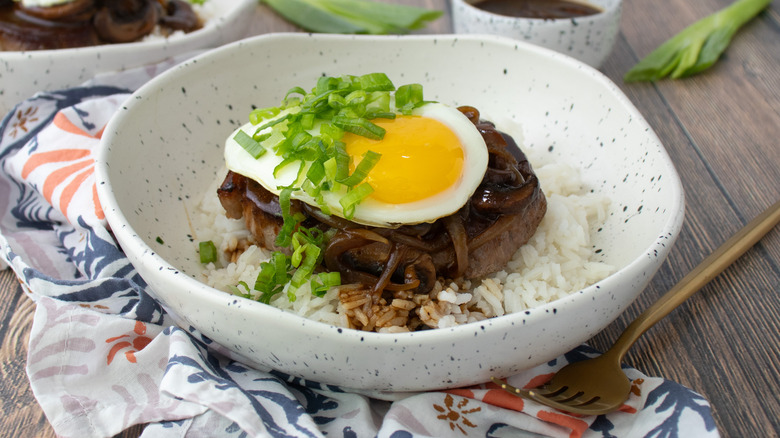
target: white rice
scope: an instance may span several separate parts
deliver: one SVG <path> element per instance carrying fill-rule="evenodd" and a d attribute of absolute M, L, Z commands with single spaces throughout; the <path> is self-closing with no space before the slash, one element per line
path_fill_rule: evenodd
<path fill-rule="evenodd" d="M 219 4 L 218 0 L 207 0 L 201 4 L 189 3 L 189 4 L 200 19 L 203 27 L 201 29 L 211 26 L 211 20 L 216 17 L 221 13 L 224 6 Z M 146 42 L 164 40 L 174 40 L 182 38 L 190 34 L 181 30 L 171 30 L 158 25 L 154 28 L 152 32 L 142 38 L 141 41 Z"/>
<path fill-rule="evenodd" d="M 430 326 L 442 328 L 521 311 L 559 299 L 599 281 L 614 271 L 613 267 L 598 260 L 591 243 L 591 233 L 605 221 L 610 201 L 604 196 L 593 193 L 584 186 L 578 169 L 562 163 L 540 163 L 529 153 L 529 158 L 539 179 L 548 202 L 547 212 L 536 232 L 526 245 L 520 248 L 504 269 L 483 279 L 440 285 L 437 298 L 425 303 L 418 310 L 420 319 Z M 207 265 L 203 272 L 204 281 L 213 287 L 227 292 L 242 281 L 251 286 L 258 274 L 260 263 L 268 259 L 270 252 L 252 245 L 234 261 L 226 260 L 224 253 L 233 251 L 249 234 L 242 220 L 227 219 L 213 188 L 207 193 L 191 219 L 196 233 L 196 241 L 213 240 L 223 258 L 216 263 Z M 350 327 L 350 322 L 340 301 L 338 290 L 333 288 L 323 297 L 312 296 L 308 285 L 299 289 L 294 301 L 290 301 L 285 292 L 274 296 L 270 304 L 308 318 L 337 326 Z M 387 327 L 377 330 L 385 332 L 405 331 L 406 327 Z M 392 306 L 408 306 L 412 302 L 396 299 Z"/>

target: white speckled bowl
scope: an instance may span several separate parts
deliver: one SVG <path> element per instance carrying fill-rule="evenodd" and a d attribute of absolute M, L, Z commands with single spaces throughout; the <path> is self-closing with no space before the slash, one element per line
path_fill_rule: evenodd
<path fill-rule="evenodd" d="M 551 49 L 566 54 L 597 68 L 601 66 L 612 50 L 619 30 L 622 7 L 622 0 L 587 0 L 587 3 L 600 7 L 603 11 L 598 14 L 572 19 L 541 19 L 503 16 L 485 11 L 472 5 L 479 0 L 450 0 L 454 33 L 469 34 L 487 34 L 505 36 Z"/>
<path fill-rule="evenodd" d="M 196 50 L 216 47 L 244 37 L 253 15 L 252 11 L 256 6 L 256 0 L 208 0 L 207 10 L 211 16 L 202 29 L 183 35 L 176 35 L 168 39 L 160 38 L 131 43 L 56 50 L 0 52 L 0 119 L 15 105 L 39 91 L 52 91 L 77 86 L 100 73 L 118 71 L 158 62 L 170 57 Z"/>
<path fill-rule="evenodd" d="M 539 47 L 499 37 L 447 36 L 380 37 L 291 34 L 272 34 L 234 43 L 172 68 L 137 91 L 106 127 L 97 164 L 98 194 L 114 234 L 141 275 L 150 283 L 155 295 L 185 327 L 191 325 L 249 361 L 311 380 L 353 388 L 392 391 L 410 391 L 460 386 L 505 376 L 552 359 L 589 339 L 617 317 L 645 287 L 666 256 L 679 231 L 683 217 L 683 195 L 679 178 L 666 152 L 646 122 L 617 87 L 597 71 L 570 58 Z M 384 70 L 395 83 L 421 82 L 427 98 L 454 105 L 471 104 L 488 114 L 504 114 L 524 125 L 525 145 L 582 168 L 587 186 L 612 198 L 611 212 L 594 242 L 604 260 L 617 266 L 620 271 L 595 285 L 539 308 L 458 327 L 402 334 L 377 334 L 333 327 L 210 288 L 198 280 L 201 268 L 184 209 L 191 208 L 223 173 L 223 141 L 235 127 L 243 124 L 253 106 L 276 105 L 292 86 L 309 86 L 318 75 L 360 74 Z"/>

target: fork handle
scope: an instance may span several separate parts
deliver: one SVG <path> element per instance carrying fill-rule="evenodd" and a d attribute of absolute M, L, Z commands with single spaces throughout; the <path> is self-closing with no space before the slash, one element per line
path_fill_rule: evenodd
<path fill-rule="evenodd" d="M 677 285 L 670 290 L 629 325 L 613 345 L 604 355 L 616 356 L 620 361 L 628 350 L 642 334 L 672 311 L 724 270 L 756 243 L 780 221 L 780 201 L 778 201 L 750 222 L 718 248 L 680 281 Z"/>

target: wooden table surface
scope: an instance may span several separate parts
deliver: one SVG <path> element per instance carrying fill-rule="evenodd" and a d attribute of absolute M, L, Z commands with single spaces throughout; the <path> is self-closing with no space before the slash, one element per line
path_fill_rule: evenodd
<path fill-rule="evenodd" d="M 729 4 L 731 0 L 668 0 L 664 2 L 628 1 L 624 4 L 621 31 L 614 50 L 601 70 L 617 83 L 652 126 L 674 160 L 685 189 L 687 207 L 683 230 L 669 257 L 646 290 L 621 317 L 589 342 L 601 350 L 608 348 L 623 328 L 636 316 L 744 224 L 780 198 L 780 7 L 777 2 L 738 32 L 727 52 L 711 70 L 689 79 L 635 84 L 623 84 L 621 77 L 635 62 L 688 24 Z M 626 362 L 648 375 L 668 378 L 696 390 L 710 401 L 719 431 L 726 437 L 773 437 L 780 433 L 780 229 L 775 229 L 727 270 L 640 339 L 627 356 Z M 31 393 L 25 372 L 26 348 L 35 305 L 23 295 L 11 270 L 0 271 L 0 337 L 2 344 L 0 351 L 0 436 L 51 437 L 55 435 Z M 299 31 L 259 4 L 251 33 Z M 441 9 L 446 14 L 419 33 L 450 33 L 449 5 L 446 0 L 406 0 L 397 2 Z M 139 436 L 140 426 L 124 432 L 121 437 Z"/>

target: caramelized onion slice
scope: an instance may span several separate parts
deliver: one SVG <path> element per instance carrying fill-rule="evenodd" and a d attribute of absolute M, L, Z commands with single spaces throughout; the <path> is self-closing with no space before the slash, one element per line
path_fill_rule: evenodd
<path fill-rule="evenodd" d="M 468 268 L 469 260 L 469 255 L 468 240 L 462 220 L 459 214 L 453 214 L 443 219 L 448 233 L 451 239 L 455 254 L 455 265 L 454 278 L 458 278 L 462 277 Z"/>
<path fill-rule="evenodd" d="M 43 20 L 62 23 L 73 23 L 89 21 L 96 10 L 96 4 L 95 0 L 77 0 L 52 6 L 42 7 L 23 7 L 20 1 L 17 5 L 18 10 L 27 15 Z"/>
<path fill-rule="evenodd" d="M 392 276 L 398 268 L 405 256 L 406 250 L 404 246 L 393 245 L 388 259 L 381 274 L 372 288 L 372 294 L 379 295 L 389 285 Z"/>
<path fill-rule="evenodd" d="M 173 30 L 179 30 L 189 32 L 201 28 L 201 21 L 189 3 L 181 0 L 168 0 L 164 7 L 164 12 L 159 20 L 161 24 Z"/>
<path fill-rule="evenodd" d="M 532 201 L 535 194 L 539 193 L 538 188 L 538 180 L 535 175 L 531 175 L 521 187 L 486 187 L 476 196 L 472 197 L 472 206 L 477 210 L 483 213 L 516 215 L 522 213 Z"/>

